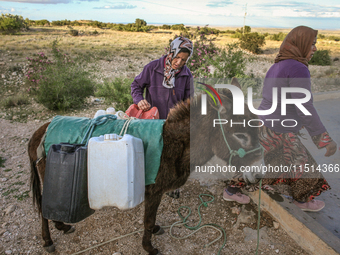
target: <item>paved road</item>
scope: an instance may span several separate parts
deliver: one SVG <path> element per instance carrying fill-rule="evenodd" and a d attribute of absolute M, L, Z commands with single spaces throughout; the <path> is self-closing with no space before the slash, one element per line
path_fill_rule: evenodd
<path fill-rule="evenodd" d="M 326 205 L 322 211 L 315 213 L 309 213 L 313 218 L 336 236 L 340 238 L 340 213 L 339 215 L 340 207 L 340 172 L 336 173 L 327 173 L 323 174 L 331 186 L 331 190 L 320 195 L 318 199 L 325 201 Z M 330 135 L 337 143 L 340 148 L 340 98 L 337 99 L 329 99 L 315 102 L 314 105 L 318 112 L 322 121 Z M 318 164 L 325 164 L 329 165 L 333 164 L 333 167 L 336 163 L 340 168 L 340 152 L 339 150 L 332 156 L 328 158 L 324 157 L 325 149 L 321 150 L 318 150 L 311 140 L 307 132 L 305 132 L 307 140 L 302 140 L 302 141 L 316 160 Z"/>

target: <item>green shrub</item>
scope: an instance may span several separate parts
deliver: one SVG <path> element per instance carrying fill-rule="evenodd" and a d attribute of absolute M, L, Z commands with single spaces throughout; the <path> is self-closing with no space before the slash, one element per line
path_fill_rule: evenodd
<path fill-rule="evenodd" d="M 133 79 L 123 78 L 116 78 L 112 81 L 104 81 L 104 84 L 97 85 L 97 89 L 95 95 L 98 97 L 103 97 L 105 98 L 105 102 L 106 104 L 110 104 L 115 103 L 115 107 L 117 111 L 118 110 L 126 111 L 131 104 L 133 104 L 133 100 L 131 94 L 131 84 L 133 81 Z"/>
<path fill-rule="evenodd" d="M 107 27 L 113 29 L 113 30 L 122 31 L 141 32 L 147 32 L 156 27 L 154 26 L 148 26 L 146 21 L 145 21 L 142 19 L 137 19 L 136 18 L 135 23 L 129 23 L 125 25 L 123 24 L 108 24 Z"/>
<path fill-rule="evenodd" d="M 73 36 L 78 36 L 79 33 L 78 30 L 72 30 L 74 29 L 70 30 L 69 29 L 69 34 Z"/>
<path fill-rule="evenodd" d="M 220 33 L 225 34 L 234 34 L 237 32 L 233 30 L 226 30 L 224 31 L 220 31 Z"/>
<path fill-rule="evenodd" d="M 245 75 L 241 77 L 238 77 L 239 84 L 240 84 L 244 93 L 244 95 L 246 95 L 248 94 L 247 89 L 248 87 L 252 87 L 253 91 L 253 98 L 259 98 L 261 93 L 261 88 L 263 83 L 263 79 L 256 77 L 251 73 L 250 75 Z"/>
<path fill-rule="evenodd" d="M 25 22 L 30 26 L 41 26 L 50 25 L 50 22 L 49 21 L 45 19 L 41 20 L 30 20 L 27 18 L 26 17 Z"/>
<path fill-rule="evenodd" d="M 5 167 L 4 163 L 6 162 L 6 159 L 0 156 L 0 167 Z"/>
<path fill-rule="evenodd" d="M 11 96 L 4 99 L 2 104 L 3 104 L 4 107 L 7 108 L 23 105 L 25 105 L 29 103 L 29 99 L 27 95 L 18 94 L 20 95 Z"/>
<path fill-rule="evenodd" d="M 317 37 L 319 39 L 325 39 L 325 35 L 321 34 L 318 34 Z"/>
<path fill-rule="evenodd" d="M 262 47 L 265 43 L 265 39 L 264 35 L 261 35 L 256 32 L 252 33 L 248 33 L 241 36 L 240 41 L 240 47 L 253 53 L 257 54 L 261 53 L 261 51 L 260 47 Z"/>
<path fill-rule="evenodd" d="M 16 15 L 8 14 L 1 14 L 0 19 L 0 31 L 9 32 L 19 31 L 21 29 L 27 29 L 28 27 L 27 23 L 26 22 L 23 18 L 24 17 Z"/>
<path fill-rule="evenodd" d="M 164 29 L 168 30 L 172 28 L 170 27 L 172 26 L 168 25 L 165 24 L 161 26 L 160 29 Z"/>
<path fill-rule="evenodd" d="M 242 37 L 242 33 L 236 32 L 233 34 L 232 34 L 231 38 L 236 38 L 240 39 Z"/>
<path fill-rule="evenodd" d="M 211 61 L 212 65 L 216 68 L 214 72 L 213 77 L 220 78 L 225 78 L 240 77 L 244 76 L 245 64 L 246 60 L 244 57 L 244 53 L 240 50 L 238 49 L 237 44 L 229 44 L 226 49 L 223 49 L 217 54 L 215 59 Z"/>
<path fill-rule="evenodd" d="M 249 26 L 245 26 L 244 29 L 244 33 L 250 33 L 251 31 L 251 27 Z M 236 29 L 236 32 L 243 34 L 243 27 L 239 29 Z"/>
<path fill-rule="evenodd" d="M 58 21 L 60 20 L 54 21 L 52 21 L 51 25 L 54 26 L 64 26 L 71 25 L 71 21 L 66 19 L 64 20 L 62 20 Z"/>
<path fill-rule="evenodd" d="M 326 39 L 337 41 L 340 41 L 340 37 L 336 36 L 330 36 Z"/>
<path fill-rule="evenodd" d="M 324 66 L 331 65 L 331 59 L 329 50 L 319 50 L 315 52 L 312 58 L 309 62 L 309 64 L 313 65 L 317 65 Z"/>
<path fill-rule="evenodd" d="M 94 90 L 95 86 L 92 77 L 89 72 L 85 70 L 85 62 L 80 60 L 76 61 L 70 60 L 66 55 L 61 53 L 56 47 L 58 42 L 55 40 L 52 46 L 52 51 L 54 56 L 54 60 L 53 64 L 47 65 L 45 70 L 42 71 L 42 77 L 39 83 L 39 87 L 37 89 L 37 97 L 38 101 L 51 110 L 60 110 L 64 111 L 73 108 L 78 108 L 82 106 L 86 98 L 94 94 Z"/>
<path fill-rule="evenodd" d="M 203 27 L 199 27 L 199 26 L 196 28 L 194 33 L 197 35 L 210 35 L 214 34 L 215 35 L 219 35 L 220 31 L 220 30 L 213 28 L 209 28 L 207 25 Z"/>
<path fill-rule="evenodd" d="M 97 21 L 93 21 L 87 24 L 89 26 L 100 28 L 105 27 L 105 23 Z"/>
<path fill-rule="evenodd" d="M 274 34 L 269 37 L 270 40 L 279 41 L 283 41 L 287 34 L 285 33 L 279 32 L 278 34 Z"/>
<path fill-rule="evenodd" d="M 185 24 L 174 24 L 176 25 L 172 25 L 171 28 L 172 30 L 187 31 L 187 30 L 184 25 Z"/>
<path fill-rule="evenodd" d="M 27 57 L 28 62 L 28 68 L 25 75 L 26 77 L 26 84 L 28 88 L 28 91 L 32 90 L 30 89 L 36 90 L 38 87 L 39 83 L 42 79 L 43 78 L 42 73 L 46 68 L 48 65 L 52 64 L 52 60 L 51 62 L 46 55 L 42 52 L 39 53 L 34 55 L 37 57 L 33 58 Z"/>

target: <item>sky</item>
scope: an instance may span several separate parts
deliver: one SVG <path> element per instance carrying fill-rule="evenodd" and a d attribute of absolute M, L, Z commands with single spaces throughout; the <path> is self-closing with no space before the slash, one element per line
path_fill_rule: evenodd
<path fill-rule="evenodd" d="M 340 0 L 301 0 L 293 1 L 289 0 L 285 1 L 279 0 L 225 0 L 221 1 L 213 0 L 120 0 L 9 0 L 0 0 L 0 13 L 9 13 L 33 20 L 46 19 L 50 21 L 57 20 L 95 20 L 103 22 L 120 23 L 133 23 L 136 18 L 144 19 L 148 24 L 172 24 L 221 26 L 230 27 L 242 27 L 244 23 L 249 26 L 254 27 L 267 27 L 290 28 L 300 25 L 305 25 L 317 29 L 329 29 L 331 30 L 340 29 Z"/>

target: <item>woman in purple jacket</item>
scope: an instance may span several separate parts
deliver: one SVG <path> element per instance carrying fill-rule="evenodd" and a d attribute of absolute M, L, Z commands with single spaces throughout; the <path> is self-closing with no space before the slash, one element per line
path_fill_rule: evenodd
<path fill-rule="evenodd" d="M 259 116 L 264 124 L 260 132 L 260 142 L 264 149 L 265 154 L 275 149 L 282 151 L 284 159 L 286 165 L 295 167 L 298 171 L 284 172 L 280 173 L 273 179 L 264 179 L 263 184 L 270 185 L 272 188 L 280 186 L 280 191 L 293 197 L 295 204 L 304 211 L 320 211 L 325 205 L 324 201 L 315 200 L 314 198 L 330 188 L 327 182 L 318 170 L 316 171 L 317 166 L 314 166 L 314 174 L 309 168 L 307 172 L 306 166 L 308 159 L 307 153 L 298 136 L 300 128 L 305 128 L 318 148 L 326 148 L 326 152 L 325 156 L 329 157 L 335 153 L 337 149 L 337 145 L 330 137 L 320 119 L 316 110 L 313 105 L 313 97 L 307 102 L 303 104 L 304 108 L 312 115 L 306 115 L 299 108 L 292 104 L 286 105 L 286 115 L 281 115 L 281 88 L 287 87 L 294 88 L 302 88 L 308 90 L 311 94 L 311 88 L 310 73 L 308 69 L 308 63 L 311 59 L 316 51 L 317 30 L 304 26 L 300 26 L 295 28 L 287 35 L 282 44 L 275 60 L 275 64 L 270 68 L 266 75 L 262 94 L 263 98 L 259 110 L 266 110 L 270 109 L 273 103 L 272 93 L 273 88 L 277 88 L 278 94 L 277 108 L 274 112 L 268 115 Z M 234 181 L 224 192 L 223 196 L 226 201 L 236 201 L 240 203 L 247 203 L 250 201 L 249 197 L 239 193 L 239 188 L 246 185 L 242 182 Z M 293 99 L 305 98 L 305 93 L 288 93 L 286 98 Z M 284 125 L 281 124 L 284 119 Z M 276 121 L 265 121 L 270 120 Z"/>
<path fill-rule="evenodd" d="M 134 103 L 137 104 L 139 109 L 146 111 L 155 106 L 158 108 L 160 119 L 166 119 L 170 109 L 179 101 L 189 98 L 193 93 L 193 82 L 192 75 L 188 67 L 185 65 L 193 53 L 193 43 L 188 39 L 183 37 L 179 37 L 171 42 L 168 54 L 157 60 L 155 60 L 146 65 L 141 73 L 137 76 L 135 78 L 131 85 L 131 93 Z M 143 95 L 144 89 L 146 91 L 144 99 Z"/>

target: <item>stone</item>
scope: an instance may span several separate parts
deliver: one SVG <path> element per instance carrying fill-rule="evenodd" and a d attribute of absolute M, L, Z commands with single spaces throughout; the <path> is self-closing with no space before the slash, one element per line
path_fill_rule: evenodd
<path fill-rule="evenodd" d="M 3 74 L 1 75 L 2 79 L 5 79 L 6 78 L 5 74 Z"/>
<path fill-rule="evenodd" d="M 16 76 L 18 74 L 15 72 L 13 72 L 12 75 Z"/>
<path fill-rule="evenodd" d="M 278 229 L 280 225 L 278 222 L 274 221 L 273 222 L 274 229 Z"/>
<path fill-rule="evenodd" d="M 10 250 L 6 250 L 5 253 L 7 255 L 12 254 L 12 251 Z"/>
<path fill-rule="evenodd" d="M 139 220 L 138 223 L 142 225 L 143 224 L 143 220 Z"/>
<path fill-rule="evenodd" d="M 243 230 L 243 232 L 245 236 L 244 240 L 246 243 L 249 242 L 253 241 L 255 244 L 257 241 L 257 231 L 255 228 L 254 230 L 248 227 L 245 227 Z M 269 244 L 268 241 L 269 238 L 267 232 L 267 227 L 264 227 L 259 230 L 260 243 Z"/>
<path fill-rule="evenodd" d="M 239 215 L 241 211 L 242 210 L 238 207 L 232 207 L 231 209 L 233 214 L 235 214 Z"/>
<path fill-rule="evenodd" d="M 2 178 L 1 181 L 3 182 L 5 182 L 9 179 L 5 178 Z"/>
<path fill-rule="evenodd" d="M 4 210 L 4 211 L 6 215 L 8 215 L 13 212 L 15 211 L 16 207 L 16 205 L 11 205 Z"/>
<path fill-rule="evenodd" d="M 250 223 L 256 223 L 255 214 L 253 211 L 248 211 L 246 210 L 244 205 L 243 204 L 241 211 L 241 212 L 238 217 L 236 224 L 235 223 L 234 228 L 238 228 L 239 227 L 241 223 L 249 224 Z"/>
<path fill-rule="evenodd" d="M 278 253 L 279 253 L 279 249 L 276 249 L 275 252 Z"/>

